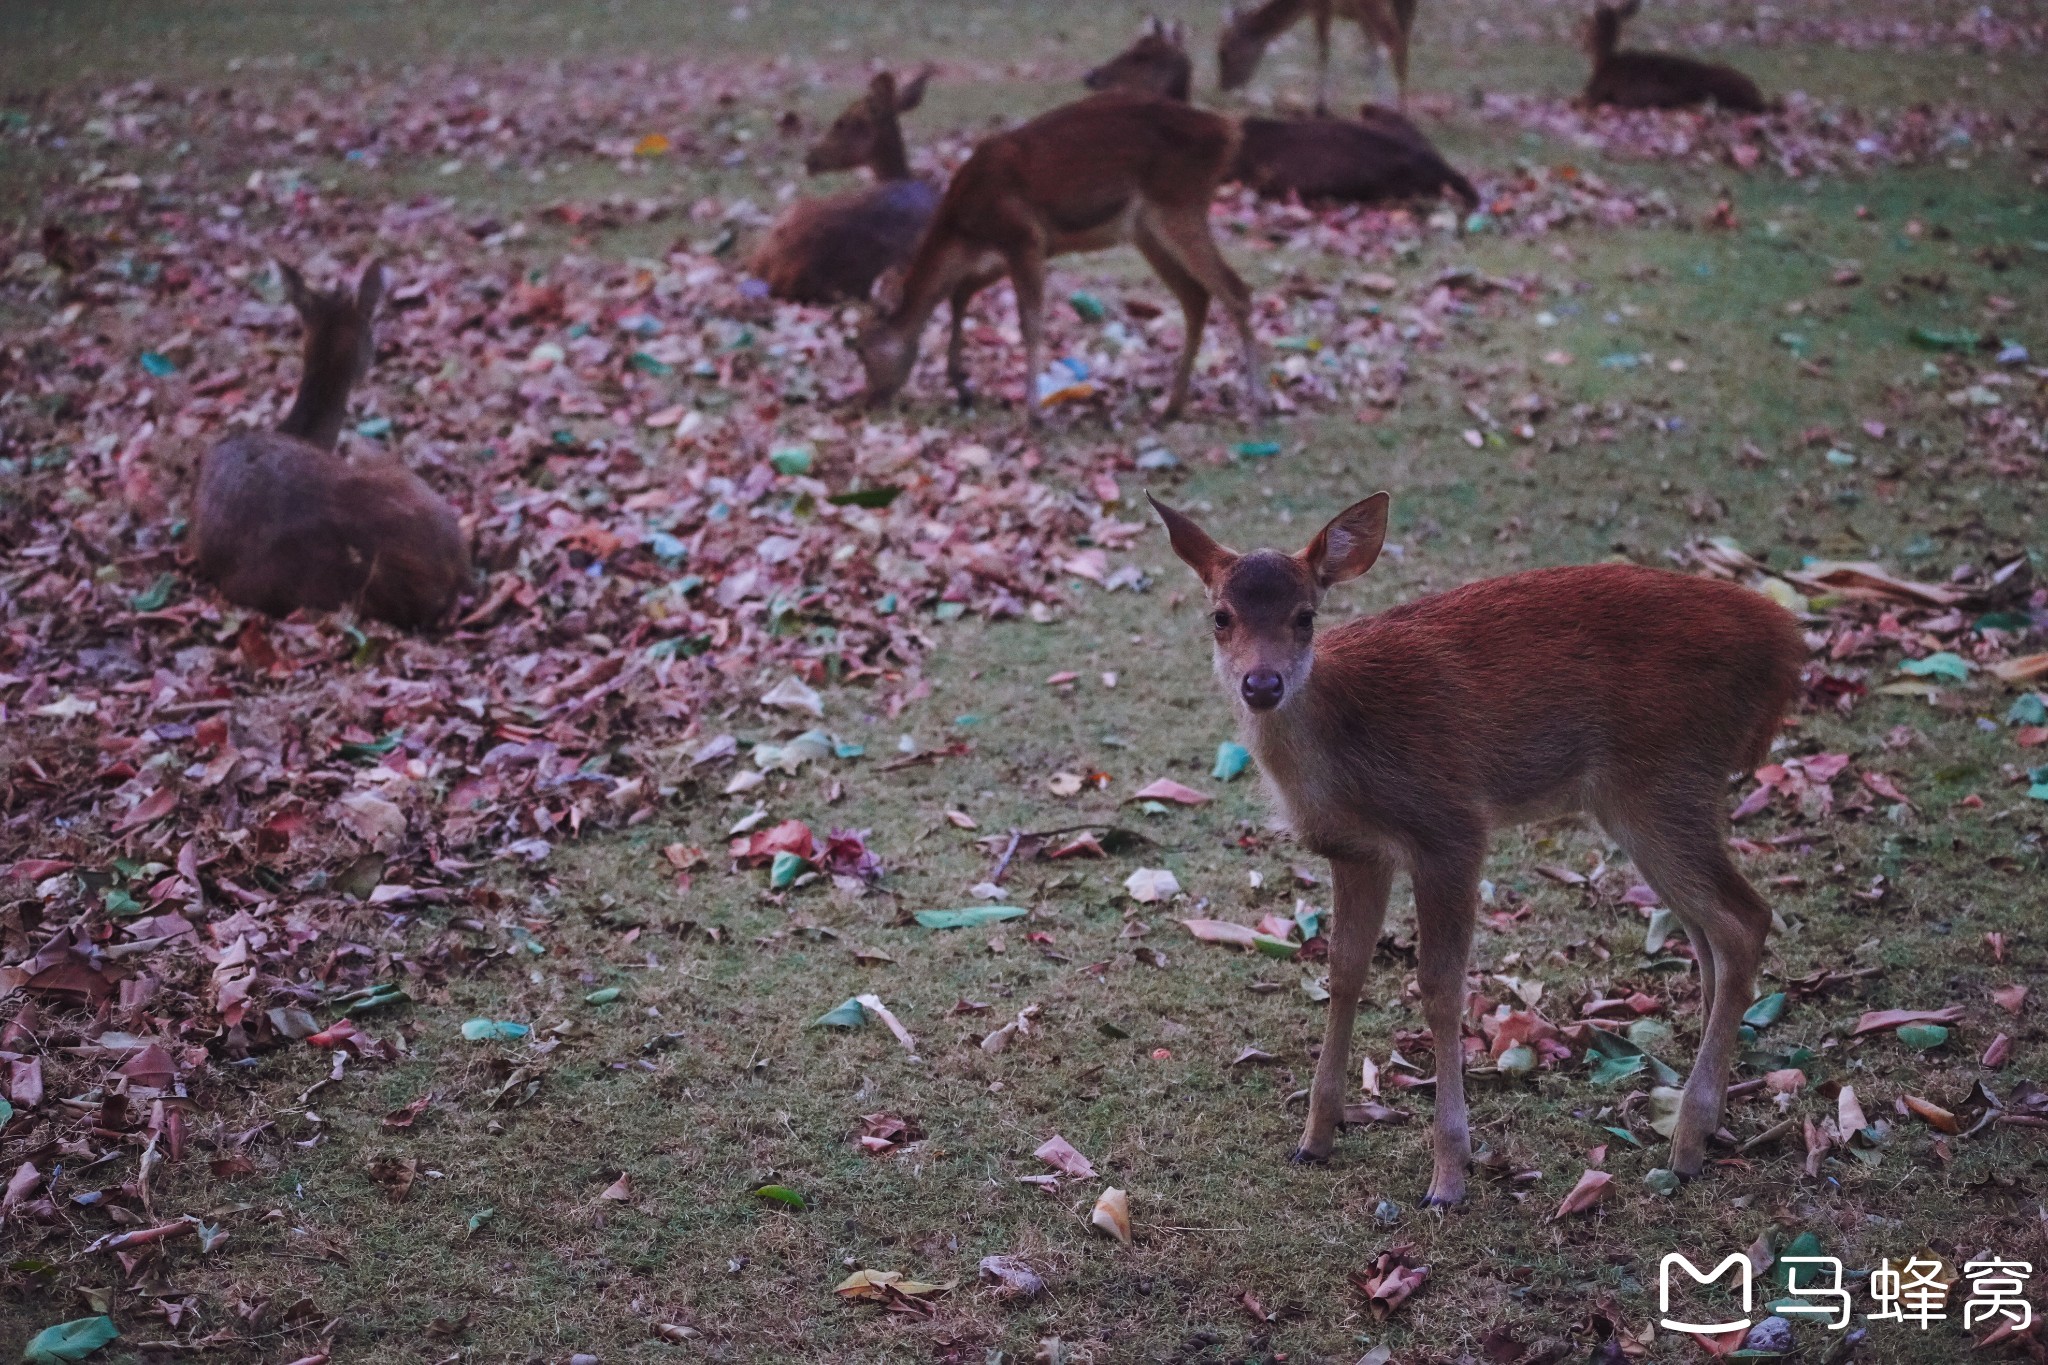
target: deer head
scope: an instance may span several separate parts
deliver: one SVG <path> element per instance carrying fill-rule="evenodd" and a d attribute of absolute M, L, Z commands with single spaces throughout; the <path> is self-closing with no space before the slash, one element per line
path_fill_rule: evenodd
<path fill-rule="evenodd" d="M 874 76 L 866 93 L 845 108 L 805 158 L 806 171 L 813 174 L 853 169 L 902 155 L 902 139 L 897 116 L 919 106 L 934 68 L 927 65 L 900 88 L 893 74 L 885 71 Z"/>
<path fill-rule="evenodd" d="M 1273 712 L 1301 693 L 1313 663 L 1315 618 L 1322 596 L 1332 585 L 1363 575 L 1375 563 L 1384 541 L 1390 496 L 1382 491 L 1347 508 L 1323 528 L 1298 555 L 1263 549 L 1240 555 L 1216 543 L 1193 519 L 1151 498 L 1152 505 L 1168 529 L 1173 551 L 1199 576 L 1208 596 L 1216 673 L 1225 690 L 1253 712 Z"/>

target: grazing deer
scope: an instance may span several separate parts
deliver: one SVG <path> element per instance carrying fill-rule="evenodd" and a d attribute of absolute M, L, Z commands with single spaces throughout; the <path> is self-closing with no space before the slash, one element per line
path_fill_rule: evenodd
<path fill-rule="evenodd" d="M 1380 203 L 1413 198 L 1432 198 L 1448 190 L 1459 198 L 1469 213 L 1480 201 L 1470 181 L 1448 164 L 1422 131 L 1401 113 L 1368 103 L 1357 122 L 1324 118 L 1305 119 L 1243 118 L 1242 141 L 1230 176 L 1265 198 L 1299 197 L 1304 202 Z M 1166 29 L 1155 17 L 1130 48 L 1087 74 L 1083 81 L 1092 89 L 1133 89 L 1186 100 L 1192 68 L 1178 25 Z"/>
<path fill-rule="evenodd" d="M 1416 903 L 1418 982 L 1437 1065 L 1433 1173 L 1427 1202 L 1447 1205 L 1463 1199 L 1470 1150 L 1459 1038 L 1482 866 L 1493 827 L 1582 811 L 1593 813 L 1688 930 L 1701 970 L 1704 1034 L 1673 1133 L 1672 1168 L 1683 1177 L 1702 1173 L 1706 1139 L 1718 1126 L 1741 1016 L 1748 1007 L 1772 912 L 1732 862 L 1725 843 L 1727 776 L 1762 762 L 1798 685 L 1806 650 L 1792 617 L 1762 596 L 1732 584 L 1619 564 L 1544 569 L 1484 581 L 1316 632 L 1316 612 L 1325 591 L 1370 569 L 1385 539 L 1389 498 L 1383 491 L 1342 511 L 1297 554 L 1227 551 L 1186 516 L 1155 502 L 1176 551 L 1207 589 L 1217 673 L 1282 817 L 1306 848 L 1331 860 L 1333 879 L 1329 1014 L 1297 1160 L 1326 1161 L 1340 1120 L 1354 1014 L 1397 870 L 1409 873 Z"/>
<path fill-rule="evenodd" d="M 1773 108 L 1752 79 L 1730 66 L 1659 52 L 1617 50 L 1622 24 L 1637 13 L 1641 0 L 1626 0 L 1618 6 L 1598 4 L 1588 31 L 1588 49 L 1594 66 L 1582 96 L 1588 106 L 1610 105 L 1623 108 L 1681 108 L 1710 103 L 1736 112 L 1763 113 Z"/>
<path fill-rule="evenodd" d="M 1226 91 L 1239 89 L 1250 81 L 1269 43 L 1306 16 L 1314 22 L 1317 50 L 1316 114 L 1326 113 L 1330 36 L 1333 21 L 1339 17 L 1357 23 L 1375 50 L 1385 48 L 1394 69 L 1399 104 L 1406 109 L 1410 39 L 1418 0 L 1265 0 L 1255 8 L 1241 12 L 1233 8 L 1226 11 L 1226 22 L 1218 47 L 1221 86 Z"/>
<path fill-rule="evenodd" d="M 899 89 L 892 73 L 877 73 L 865 94 L 848 106 L 806 156 L 805 167 L 812 174 L 869 167 L 877 184 L 822 198 L 799 200 L 779 215 L 748 260 L 748 271 L 766 283 L 773 298 L 813 304 L 867 298 L 879 276 L 907 261 L 941 197 L 937 186 L 912 175 L 898 116 L 919 105 L 933 68 L 927 67 Z"/>
<path fill-rule="evenodd" d="M 312 291 L 295 268 L 279 264 L 287 296 L 304 324 L 303 372 L 294 403 L 276 432 L 238 433 L 214 445 L 201 463 L 194 518 L 196 572 L 235 604 L 279 616 L 300 608 L 331 609 L 353 604 L 365 614 L 407 628 L 429 626 L 443 617 L 470 576 L 468 553 L 456 514 L 425 482 L 395 459 L 349 462 L 336 453 L 349 393 L 373 359 L 372 320 L 385 286 L 381 263 L 367 267 L 354 293 Z"/>
<path fill-rule="evenodd" d="M 1006 273 L 1012 280 L 1026 352 L 1026 415 L 1032 425 L 1041 420 L 1032 387 L 1042 367 L 1045 272 L 1049 257 L 1135 244 L 1183 307 L 1184 342 L 1163 416 L 1171 420 L 1183 409 L 1212 297 L 1218 298 L 1237 332 L 1250 409 L 1261 413 L 1268 407 L 1265 382 L 1252 325 L 1250 290 L 1219 253 L 1208 224 L 1211 200 L 1234 160 L 1239 134 L 1233 121 L 1173 100 L 1115 91 L 1088 97 L 982 141 L 954 176 L 906 272 L 899 304 L 874 319 L 855 343 L 866 373 L 865 401 L 873 407 L 900 392 L 915 365 L 922 331 L 941 300 L 953 304 L 947 375 L 963 402 L 969 401 L 961 321 L 971 296 Z"/>

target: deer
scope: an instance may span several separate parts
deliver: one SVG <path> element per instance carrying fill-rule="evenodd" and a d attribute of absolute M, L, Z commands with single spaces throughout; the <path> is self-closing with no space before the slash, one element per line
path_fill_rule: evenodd
<path fill-rule="evenodd" d="M 1227 91 L 1240 89 L 1250 81 L 1269 43 L 1307 16 L 1314 23 L 1317 51 L 1316 114 L 1327 113 L 1328 70 L 1331 26 L 1338 17 L 1357 23 L 1375 52 L 1384 48 L 1394 69 L 1399 106 L 1406 110 L 1410 38 L 1419 0 L 1265 0 L 1250 10 L 1227 9 L 1218 49 L 1221 88 Z"/>
<path fill-rule="evenodd" d="M 892 72 L 876 73 L 865 93 L 846 107 L 806 156 L 805 170 L 813 175 L 868 167 L 876 178 L 874 185 L 824 197 L 798 200 L 779 216 L 750 255 L 746 269 L 768 285 L 770 297 L 813 305 L 868 298 L 878 277 L 906 262 L 940 200 L 937 186 L 912 174 L 898 117 L 920 105 L 933 69 L 929 65 L 899 87 Z"/>
<path fill-rule="evenodd" d="M 1453 193 L 1470 213 L 1481 200 L 1468 179 L 1448 164 L 1424 133 L 1406 115 L 1370 102 L 1362 107 L 1358 120 L 1247 117 L 1241 120 L 1241 146 L 1230 176 L 1264 198 L 1299 197 L 1304 203 L 1339 202 L 1373 204 Z M 1132 46 L 1083 77 L 1089 89 L 1128 88 L 1186 101 L 1193 69 L 1179 24 L 1167 27 L 1153 17 Z"/>
<path fill-rule="evenodd" d="M 1641 0 L 1625 0 L 1619 5 L 1598 4 L 1588 29 L 1587 44 L 1593 68 L 1581 98 L 1588 107 L 1609 106 L 1634 109 L 1676 109 L 1712 103 L 1731 112 L 1766 113 L 1774 107 L 1751 78 L 1731 66 L 1667 53 L 1617 49 L 1623 23 L 1638 12 Z"/>
<path fill-rule="evenodd" d="M 352 605 L 368 616 L 408 629 L 432 626 L 444 616 L 470 578 L 469 554 L 455 511 L 417 475 L 396 459 L 347 461 L 336 451 L 351 389 L 369 370 L 374 355 L 373 320 L 386 284 L 381 262 L 366 267 L 354 290 L 314 291 L 295 267 L 278 263 L 285 294 L 304 324 L 303 369 L 293 404 L 275 431 L 232 434 L 214 445 L 201 460 L 193 520 L 195 572 L 232 603 L 277 617 L 304 608 L 331 610 Z"/>
<path fill-rule="evenodd" d="M 1342 510 L 1297 553 L 1227 550 L 1184 513 L 1152 500 L 1176 553 L 1205 588 L 1215 670 L 1283 825 L 1332 868 L 1328 1019 L 1295 1161 L 1327 1163 L 1339 1124 L 1355 1013 L 1397 872 L 1406 872 L 1414 892 L 1420 997 L 1437 1063 L 1430 1205 L 1454 1205 L 1465 1197 L 1470 1145 L 1460 1032 L 1484 858 L 1495 827 L 1590 812 L 1686 928 L 1699 965 L 1704 1027 L 1672 1137 L 1671 1168 L 1683 1178 L 1703 1174 L 1706 1140 L 1718 1128 L 1742 1014 L 1749 1007 L 1772 911 L 1729 857 L 1724 793 L 1730 774 L 1762 763 L 1799 688 L 1806 648 L 1792 615 L 1743 586 L 1622 563 L 1548 568 L 1488 579 L 1319 630 L 1317 613 L 1328 591 L 1369 571 L 1386 540 L 1390 495 L 1381 491 Z"/>
<path fill-rule="evenodd" d="M 1022 126 L 984 138 L 954 175 L 904 275 L 900 296 L 892 308 L 878 311 L 854 342 L 867 379 L 861 401 L 873 409 L 901 392 L 916 362 L 922 331 L 941 301 L 951 300 L 952 322 L 947 355 L 947 377 L 963 405 L 973 401 L 964 362 L 963 318 L 975 293 L 1007 274 L 1014 288 L 1026 355 L 1025 421 L 1035 427 L 1042 420 L 1030 386 L 1042 369 L 1045 274 L 1049 258 L 1130 243 L 1137 248 L 1182 306 L 1185 323 L 1182 349 L 1162 417 L 1172 421 L 1184 408 L 1212 297 L 1220 302 L 1237 335 L 1249 409 L 1262 414 L 1269 404 L 1253 325 L 1250 289 L 1221 255 L 1209 228 L 1209 205 L 1235 158 L 1240 135 L 1235 122 L 1184 103 L 1125 91 L 1107 91 L 1055 109 Z"/>

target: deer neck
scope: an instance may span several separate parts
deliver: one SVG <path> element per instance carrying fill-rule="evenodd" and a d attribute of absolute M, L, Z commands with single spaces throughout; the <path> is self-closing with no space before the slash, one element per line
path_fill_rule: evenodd
<path fill-rule="evenodd" d="M 878 180 L 885 182 L 910 180 L 912 173 L 908 160 L 906 146 L 899 126 L 892 117 L 878 130 L 873 151 L 868 163 Z"/>
<path fill-rule="evenodd" d="M 1268 43 L 1301 19 L 1311 8 L 1310 0 L 1269 0 L 1243 16 L 1235 27 L 1239 34 L 1259 41 L 1262 45 Z"/>
<path fill-rule="evenodd" d="M 331 348 L 321 344 L 323 338 L 309 337 L 305 348 L 302 377 L 292 406 L 278 429 L 281 434 L 295 437 L 324 450 L 334 450 L 346 417 L 347 401 L 354 382 L 355 359 L 352 350 L 344 355 L 331 353 Z"/>

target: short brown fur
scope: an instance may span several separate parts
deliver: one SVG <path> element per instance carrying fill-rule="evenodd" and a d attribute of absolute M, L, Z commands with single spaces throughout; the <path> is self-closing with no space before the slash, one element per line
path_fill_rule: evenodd
<path fill-rule="evenodd" d="M 1665 53 L 1617 49 L 1622 23 L 1637 12 L 1641 0 L 1628 0 L 1620 6 L 1598 5 L 1589 29 L 1588 48 L 1594 66 L 1582 96 L 1585 105 L 1630 108 L 1681 108 L 1711 103 L 1734 112 L 1763 113 L 1773 108 L 1754 81 L 1731 66 Z"/>
<path fill-rule="evenodd" d="M 1314 23 L 1317 49 L 1316 113 L 1326 114 L 1330 36 L 1333 20 L 1341 18 L 1357 23 L 1370 42 L 1387 51 L 1394 69 L 1400 107 L 1407 108 L 1410 41 L 1419 0 L 1268 0 L 1252 9 L 1229 14 L 1218 48 L 1221 87 L 1228 92 L 1249 83 L 1269 43 L 1306 16 Z"/>
<path fill-rule="evenodd" d="M 1763 762 L 1796 691 L 1806 651 L 1792 617 L 1762 596 L 1732 584 L 1620 564 L 1546 569 L 1484 581 L 1317 632 L 1313 616 L 1325 590 L 1370 568 L 1385 536 L 1388 498 L 1383 492 L 1342 512 L 1298 555 L 1229 552 L 1182 514 L 1155 503 L 1178 554 L 1204 581 L 1213 618 L 1216 668 L 1280 813 L 1307 849 L 1332 860 L 1334 902 L 1328 1023 L 1297 1160 L 1326 1161 L 1340 1120 L 1354 1015 L 1396 871 L 1407 870 L 1415 891 L 1420 990 L 1438 1064 L 1431 1203 L 1462 1200 L 1470 1152 L 1459 1037 L 1481 872 L 1492 828 L 1584 810 L 1596 817 L 1687 929 L 1701 967 L 1703 1040 L 1680 1107 L 1671 1167 L 1685 1177 L 1702 1173 L 1706 1140 L 1718 1125 L 1742 1012 L 1749 1006 L 1771 914 L 1725 846 L 1727 777 Z"/>
<path fill-rule="evenodd" d="M 777 218 L 749 257 L 747 270 L 768 285 L 770 296 L 788 301 L 817 304 L 868 298 L 878 277 L 906 263 L 939 202 L 938 188 L 912 175 L 898 116 L 920 104 L 933 68 L 927 67 L 899 89 L 891 73 L 876 74 L 864 95 L 847 106 L 806 157 L 806 170 L 813 174 L 868 167 L 878 183 L 831 196 L 796 201 Z"/>
<path fill-rule="evenodd" d="M 922 330 L 941 301 L 953 303 L 947 374 L 964 402 L 968 397 L 961 318 L 971 296 L 1007 272 L 1015 288 L 1026 353 L 1026 420 L 1040 420 L 1030 387 L 1042 368 L 1045 271 L 1051 256 L 1135 244 L 1181 304 L 1186 322 L 1184 343 L 1164 415 L 1173 418 L 1183 408 L 1212 296 L 1219 299 L 1237 331 L 1250 408 L 1263 412 L 1267 393 L 1252 327 L 1250 290 L 1219 253 L 1209 227 L 1209 205 L 1235 157 L 1239 133 L 1234 122 L 1180 102 L 1116 90 L 1053 110 L 1024 126 L 986 138 L 954 176 L 907 272 L 900 303 L 865 329 L 857 344 L 867 377 L 865 400 L 875 405 L 899 393 L 915 365 Z"/>
<path fill-rule="evenodd" d="M 1382 203 L 1454 194 L 1469 211 L 1479 206 L 1478 192 L 1465 177 L 1448 164 L 1422 131 L 1401 113 L 1367 103 L 1356 122 L 1329 118 L 1296 119 L 1249 117 L 1241 122 L 1242 138 L 1231 176 L 1265 198 L 1297 197 L 1304 202 Z M 1192 67 L 1176 28 L 1163 28 L 1155 18 L 1134 44 L 1084 78 L 1091 89 L 1137 89 L 1186 100 Z"/>
<path fill-rule="evenodd" d="M 343 460 L 335 451 L 350 389 L 368 368 L 373 353 L 372 320 L 384 286 L 381 265 L 367 268 L 355 293 L 310 291 L 294 268 L 281 266 L 288 296 L 305 323 L 304 370 L 294 404 L 277 432 L 237 434 L 218 443 L 202 461 L 194 513 L 195 571 L 232 602 L 273 615 L 354 605 L 365 614 L 405 628 L 428 627 L 443 618 L 470 577 L 468 554 L 456 514 L 428 485 L 396 459 L 358 463 Z"/>

